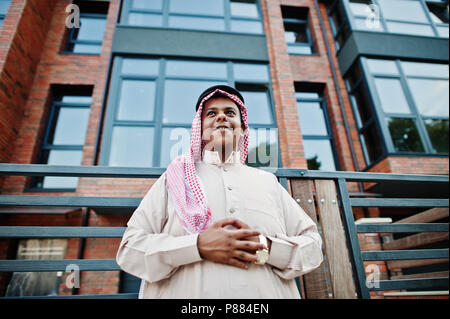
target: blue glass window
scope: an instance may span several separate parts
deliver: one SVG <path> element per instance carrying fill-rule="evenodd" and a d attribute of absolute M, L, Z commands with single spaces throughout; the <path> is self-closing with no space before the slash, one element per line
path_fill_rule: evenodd
<path fill-rule="evenodd" d="M 86 96 L 76 95 L 69 93 L 59 93 L 56 89 L 54 96 L 49 112 L 49 116 L 39 156 L 38 157 L 38 163 L 52 165 L 81 165 L 82 157 L 82 149 L 85 141 L 90 111 L 91 96 Z M 40 177 L 33 180 L 31 185 L 40 189 L 51 190 L 72 190 L 76 189 L 78 182 L 78 177 Z M 70 89 L 64 89 L 64 92 L 70 92 Z"/>
<path fill-rule="evenodd" d="M 148 1 L 124 0 L 122 9 L 121 22 L 122 24 L 146 27 L 161 27 L 209 31 L 234 32 L 239 33 L 264 34 L 262 20 L 257 0 L 192 0 L 188 1 L 182 0 Z"/>
<path fill-rule="evenodd" d="M 308 8 L 282 6 L 282 12 L 285 31 L 285 37 L 288 47 L 288 52 L 291 54 L 304 54 L 309 55 L 315 52 L 313 41 L 309 28 L 308 13 Z"/>
<path fill-rule="evenodd" d="M 269 87 L 269 77 L 268 66 L 264 64 L 236 63 L 229 61 L 208 61 L 172 59 L 132 58 L 119 56 L 115 58 L 107 109 L 100 161 L 102 165 L 148 167 L 166 167 L 176 156 L 185 152 L 190 144 L 190 130 L 195 113 L 195 105 L 200 94 L 207 88 L 214 85 L 223 84 L 234 86 L 244 95 L 249 112 L 249 122 L 252 129 L 269 131 L 270 135 L 261 138 L 261 143 L 275 144 L 276 149 L 267 162 L 262 154 L 261 160 L 253 165 L 278 165 L 278 135 L 270 130 L 276 130 Z"/>
<path fill-rule="evenodd" d="M 298 114 L 300 123 L 300 128 L 302 133 L 305 156 L 307 161 L 308 169 L 313 170 L 336 171 L 336 162 L 337 164 L 331 131 L 324 98 L 318 92 L 296 92 Z"/>
<path fill-rule="evenodd" d="M 108 3 L 104 3 L 95 1 L 80 1 L 75 3 L 79 5 L 80 17 L 80 22 L 79 29 L 75 26 L 70 29 L 66 43 L 65 51 L 77 54 L 100 54 L 106 25 L 106 19 L 108 8 Z"/>

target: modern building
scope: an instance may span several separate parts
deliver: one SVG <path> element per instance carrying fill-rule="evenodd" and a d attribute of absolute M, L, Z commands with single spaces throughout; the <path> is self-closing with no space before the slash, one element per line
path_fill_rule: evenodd
<path fill-rule="evenodd" d="M 0 0 L 0 162 L 29 164 L 146 167 L 166 167 L 172 158 L 187 149 L 196 99 L 207 86 L 224 83 L 235 87 L 243 93 L 248 108 L 252 139 L 248 165 L 322 170 L 444 175 L 449 173 L 448 141 L 449 123 L 449 1 L 407 0 L 105 0 L 89 1 L 53 0 Z M 0 193 L 5 194 L 68 195 L 142 197 L 154 181 L 147 179 L 115 179 L 64 177 L 12 177 L 0 178 Z M 0 225 L 125 226 L 131 211 L 55 208 L 17 208 L 0 211 Z M 17 240 L 0 240 L 0 259 L 23 259 L 31 253 L 67 258 L 114 258 L 119 239 Z M 116 271 L 98 273 L 82 272 L 79 294 L 113 293 L 136 290 L 137 280 Z M 39 274 L 27 281 L 48 283 L 44 288 L 30 288 L 36 294 L 70 294 L 75 292 L 63 285 L 65 278 L 53 273 Z M 0 295 L 14 295 L 22 275 L 2 273 L 0 277 Z M 381 210 L 359 210 L 354 218 L 385 216 Z M 376 191 L 355 186 L 354 192 Z"/>

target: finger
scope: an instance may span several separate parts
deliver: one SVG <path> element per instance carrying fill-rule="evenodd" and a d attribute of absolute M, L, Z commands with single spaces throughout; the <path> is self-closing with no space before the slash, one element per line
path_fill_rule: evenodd
<path fill-rule="evenodd" d="M 264 248 L 263 244 L 251 241 L 241 240 L 237 240 L 234 245 L 235 248 L 237 249 L 249 251 L 255 252 L 254 251 L 260 250 Z"/>
<path fill-rule="evenodd" d="M 238 219 L 235 219 L 234 226 L 239 229 L 249 229 L 250 227 L 245 223 Z"/>
<path fill-rule="evenodd" d="M 231 258 L 228 263 L 230 265 L 243 269 L 248 269 L 248 267 L 247 263 L 243 262 L 236 258 Z"/>
<path fill-rule="evenodd" d="M 233 230 L 233 237 L 237 239 L 241 239 L 242 238 L 256 236 L 260 235 L 260 233 L 258 230 L 246 229 L 240 229 L 238 230 Z"/>
<path fill-rule="evenodd" d="M 233 252 L 233 256 L 241 261 L 252 262 L 254 262 L 258 260 L 257 256 L 248 252 L 241 250 L 236 250 Z"/>
<path fill-rule="evenodd" d="M 215 223 L 214 226 L 217 227 L 223 227 L 229 225 L 235 225 L 233 224 L 237 221 L 236 220 L 235 218 L 227 218 L 220 220 Z"/>

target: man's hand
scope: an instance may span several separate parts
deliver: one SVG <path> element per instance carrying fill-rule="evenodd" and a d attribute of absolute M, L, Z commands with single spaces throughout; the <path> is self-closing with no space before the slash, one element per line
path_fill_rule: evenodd
<path fill-rule="evenodd" d="M 199 253 L 202 258 L 215 262 L 226 264 L 245 269 L 248 268 L 247 263 L 257 261 L 258 259 L 255 254 L 256 251 L 262 249 L 263 245 L 258 242 L 247 239 L 253 236 L 257 236 L 261 233 L 259 231 L 250 229 L 248 225 L 234 218 L 230 218 L 219 221 L 210 226 L 208 229 L 199 235 L 197 244 Z M 238 229 L 229 229 L 223 228 L 228 225 L 234 226 Z"/>

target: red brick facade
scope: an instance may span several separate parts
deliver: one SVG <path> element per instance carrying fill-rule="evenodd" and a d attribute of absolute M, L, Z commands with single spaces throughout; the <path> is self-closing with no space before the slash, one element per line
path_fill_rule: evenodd
<path fill-rule="evenodd" d="M 34 163 L 39 149 L 47 119 L 51 85 L 88 85 L 93 87 L 92 102 L 82 161 L 82 165 L 94 165 L 97 139 L 102 109 L 108 103 L 104 99 L 111 59 L 111 49 L 120 0 L 110 0 L 105 33 L 101 55 L 60 54 L 67 33 L 65 8 L 71 0 L 13 0 L 0 33 L 0 162 L 19 163 Z M 352 171 L 365 168 L 363 155 L 343 78 L 339 70 L 334 43 L 324 5 L 320 4 L 326 34 L 322 33 L 317 10 L 313 0 L 261 0 L 269 58 L 282 162 L 283 167 L 307 169 L 298 117 L 294 82 L 310 82 L 323 85 L 341 170 Z M 318 56 L 288 55 L 280 5 L 308 7 L 311 31 Z M 80 178 L 77 191 L 69 193 L 33 193 L 33 195 L 100 196 L 142 197 L 151 186 L 152 181 L 147 179 L 114 179 Z M 389 157 L 374 166 L 370 171 L 421 174 L 449 174 L 448 157 Z M 44 215 L 39 214 L 0 215 L 0 225 L 42 225 L 81 226 L 83 213 L 79 210 L 65 215 Z M 87 239 L 84 252 L 79 256 L 80 239 L 70 239 L 65 259 L 85 258 L 90 259 L 114 258 L 121 239 Z M 114 293 L 118 292 L 119 272 L 82 272 L 80 294 Z M 88 226 L 125 226 L 130 215 L 100 215 L 92 210 L 88 214 Z M 23 177 L 0 178 L 0 188 L 2 194 L 22 194 L 27 179 Z M 337 89 L 341 95 L 357 164 L 355 168 L 339 102 Z M 7 249 L 10 241 L 0 240 L 0 259 L 15 253 Z M 332 60 L 337 72 L 338 84 L 334 81 L 325 42 L 330 44 Z M 6 278 L 3 274 L 0 281 L 0 295 L 6 290 Z M 70 294 L 71 290 L 61 283 L 60 294 Z"/>

